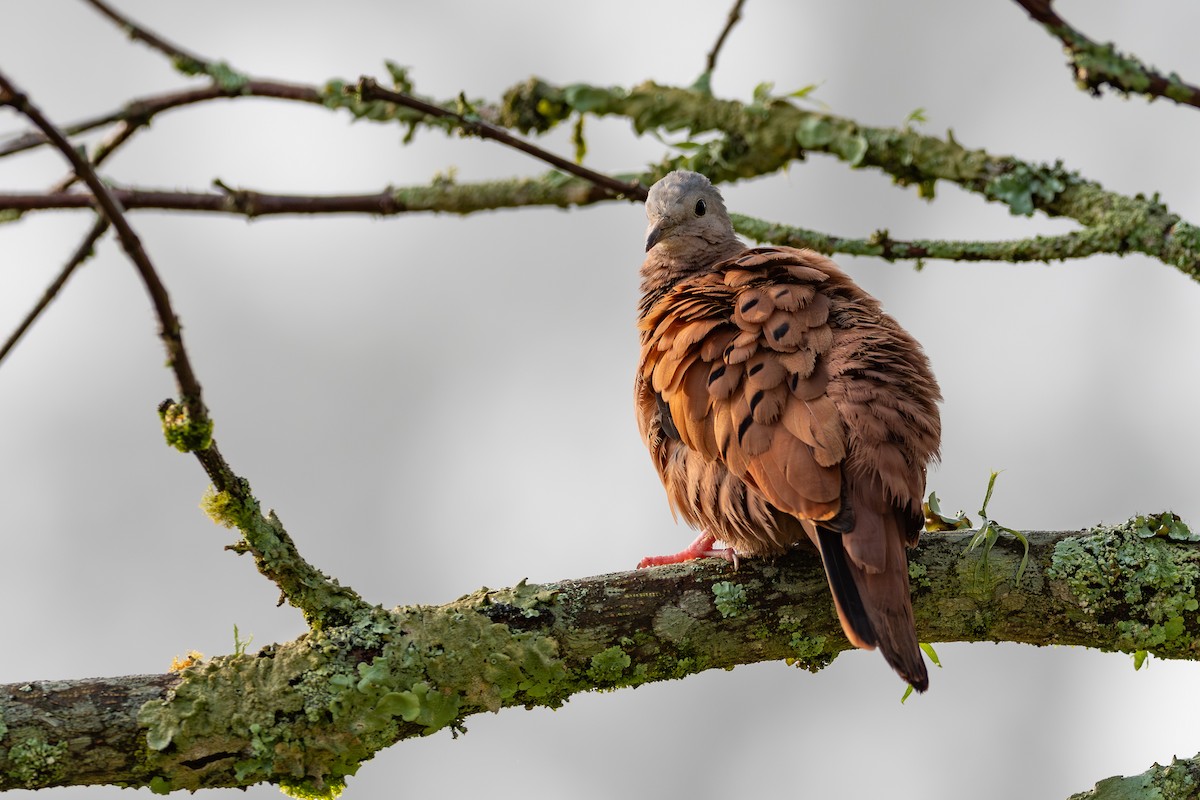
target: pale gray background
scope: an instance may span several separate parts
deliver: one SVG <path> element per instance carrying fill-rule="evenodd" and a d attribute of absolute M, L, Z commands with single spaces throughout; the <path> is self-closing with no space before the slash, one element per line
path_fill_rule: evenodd
<path fill-rule="evenodd" d="M 576 211 L 520 210 L 470 216 L 242 220 L 139 212 L 132 219 L 174 296 L 225 454 L 287 525 L 306 557 L 378 603 L 444 602 L 477 588 L 629 569 L 642 555 L 679 548 L 692 533 L 675 527 L 634 425 L 631 402 L 637 267 L 642 258 L 643 209 L 630 203 Z M 770 663 L 622 692 L 578 696 L 558 712 L 513 710 L 468 719 L 469 734 L 453 741 L 448 731 L 384 751 L 352 780 L 346 797 L 672 797 L 787 796 L 927 798 L 1058 797 L 1200 748 L 1196 665 L 1153 661 L 1140 673 L 1123 654 L 985 645 L 942 645 L 930 693 L 900 706 L 901 685 L 876 654 L 848 653 L 818 676 Z M 221 550 L 233 538 L 196 509 L 207 482 L 194 460 L 165 448 L 153 408 L 173 390 L 143 287 L 109 240 L 0 371 L 0 682 L 161 671 L 184 651 L 230 652 L 234 623 L 258 645 L 295 638 L 303 625 L 251 563 Z M 945 392 L 943 464 L 929 479 L 950 508 L 976 509 L 990 469 L 1004 468 L 991 511 L 1010 527 L 1075 528 L 1169 507 L 1200 524 L 1195 472 L 1200 286 L 1161 264 L 1136 256 L 1049 266 L 929 264 L 923 272 L 866 258 L 840 261 L 925 344 Z M 1090 98 L 1071 85 L 1059 47 L 1008 0 L 832 3 L 750 1 L 713 80 L 717 94 L 745 99 L 765 79 L 784 91 L 822 81 L 815 98 L 866 124 L 896 125 L 924 106 L 928 131 L 1031 160 L 1059 159 L 1118 192 L 1159 192 L 1176 213 L 1200 222 L 1200 113 L 1163 102 Z M 692 82 L 729 9 L 721 3 L 173 3 L 121 0 L 120 7 L 189 47 L 255 74 L 309 82 L 381 72 L 384 57 L 411 65 L 420 92 L 490 97 L 535 73 L 555 82 Z M 496 145 L 423 132 L 405 149 L 399 131 L 297 105 L 244 100 L 165 115 L 104 170 L 113 179 L 147 186 L 205 188 L 212 178 L 270 191 L 353 192 L 424 182 L 453 164 L 462 180 L 541 173 L 543 165 Z M 817 155 L 780 176 L 725 188 L 731 209 L 850 236 L 886 226 L 895 237 L 1012 237 L 1073 229 L 1070 221 L 1020 218 L 946 185 L 929 205 L 880 176 Z M 0 64 L 60 122 L 107 110 L 129 97 L 183 85 L 158 55 L 134 44 L 80 3 L 6 1 L 0 26 Z M 1089 32 L 1200 81 L 1200 5 L 1191 0 L 1075 1 L 1060 9 Z M 84 213 L 42 213 L 0 228 L 0 333 L 8 334 L 91 224 Z M 589 122 L 590 166 L 634 170 L 663 151 L 618 121 Z M 0 189 L 43 188 L 65 171 L 58 155 L 43 151 L 0 162 Z M 115 788 L 46 792 L 46 797 L 117 797 Z M 13 114 L 2 115 L 0 132 L 23 129 Z M 565 131 L 544 144 L 569 153 Z"/>

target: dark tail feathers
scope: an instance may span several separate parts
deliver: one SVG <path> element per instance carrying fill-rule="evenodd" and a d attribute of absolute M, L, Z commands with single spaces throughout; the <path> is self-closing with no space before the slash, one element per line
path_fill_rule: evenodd
<path fill-rule="evenodd" d="M 871 573 L 853 564 L 848 558 L 839 532 L 817 527 L 821 554 L 838 615 L 847 637 L 858 647 L 865 649 L 879 648 L 887 663 L 919 693 L 928 689 L 928 673 L 917 640 L 909 592 L 907 562 L 903 541 L 898 537 L 890 551 L 888 569 L 878 573 Z M 892 558 L 898 558 L 899 567 Z"/>

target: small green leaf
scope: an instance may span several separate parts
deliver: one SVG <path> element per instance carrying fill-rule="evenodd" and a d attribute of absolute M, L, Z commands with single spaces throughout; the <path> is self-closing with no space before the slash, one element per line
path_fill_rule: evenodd
<path fill-rule="evenodd" d="M 1144 650 L 1138 650 L 1133 653 L 1134 670 L 1137 671 L 1141 669 L 1148 659 L 1148 651 Z"/>
<path fill-rule="evenodd" d="M 943 667 L 936 652 L 931 643 L 920 642 L 919 645 L 920 649 L 926 654 L 934 665 L 940 668 Z"/>
<path fill-rule="evenodd" d="M 912 686 L 908 685 L 900 701 L 903 705 L 909 697 L 913 694 L 914 690 Z"/>
<path fill-rule="evenodd" d="M 771 97 L 771 93 L 774 88 L 774 82 L 761 82 L 753 89 L 753 103 L 760 105 L 765 104 Z"/>
<path fill-rule="evenodd" d="M 984 500 L 979 512 L 980 516 L 986 516 L 986 510 L 992 496 L 996 479 L 999 475 L 999 471 L 992 471 L 990 475 Z"/>
<path fill-rule="evenodd" d="M 923 107 L 918 107 L 909 113 L 905 121 L 905 127 L 909 126 L 914 123 L 920 124 L 928 121 Z"/>
<path fill-rule="evenodd" d="M 406 66 L 402 66 L 391 60 L 384 60 L 385 67 L 391 78 L 396 91 L 404 93 L 412 93 L 413 85 L 408 73 L 410 69 Z"/>
<path fill-rule="evenodd" d="M 820 86 L 820 84 L 810 84 L 785 95 L 788 98 L 802 99 L 806 97 Z"/>

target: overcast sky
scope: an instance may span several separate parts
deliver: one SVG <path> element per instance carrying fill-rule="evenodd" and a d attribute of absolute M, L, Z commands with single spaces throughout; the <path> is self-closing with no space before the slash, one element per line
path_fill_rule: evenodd
<path fill-rule="evenodd" d="M 441 603 L 476 589 L 630 569 L 642 555 L 678 550 L 694 534 L 675 525 L 635 427 L 631 386 L 638 345 L 633 325 L 645 222 L 641 206 L 623 203 L 572 211 L 524 209 L 460 217 L 230 219 L 141 212 L 130 216 L 174 298 L 225 456 L 279 515 L 308 559 L 379 604 Z M 847 653 L 816 677 L 775 662 L 574 700 L 561 709 L 473 716 L 457 741 L 446 731 L 383 751 L 353 779 L 345 797 L 759 797 L 778 790 L 805 797 L 1056 798 L 1200 749 L 1200 721 L 1177 710 L 1195 691 L 1200 665 L 1156 661 L 1135 673 L 1129 656 L 1060 648 L 943 644 L 929 694 L 900 705 L 902 686 L 876 653 Z M 231 652 L 234 624 L 258 646 L 299 636 L 304 624 L 251 564 L 221 549 L 233 538 L 196 509 L 208 481 L 193 459 L 164 447 L 154 406 L 174 391 L 145 291 L 109 239 L 0 370 L 0 682 L 162 672 L 175 654 Z M 1031 529 L 1081 528 L 1169 508 L 1200 524 L 1195 468 L 1200 286 L 1164 264 L 1136 256 L 1050 265 L 929 263 L 922 272 L 872 259 L 838 260 L 925 345 L 945 393 L 943 463 L 929 479 L 949 510 L 978 508 L 990 469 L 1003 469 L 990 512 L 1008 526 Z M 817 82 L 816 101 L 868 125 L 899 125 L 920 106 L 929 132 L 1032 161 L 1057 160 L 1120 193 L 1155 193 L 1187 220 L 1200 223 L 1200 112 L 1168 103 L 1091 97 L 1073 87 L 1059 46 L 1009 0 L 804 3 L 749 1 L 712 82 L 717 95 L 747 100 L 760 80 L 786 91 Z M 256 75 L 310 82 L 383 73 L 384 58 L 411 66 L 418 92 L 492 98 L 534 74 L 556 82 L 691 84 L 728 12 L 726 3 L 177 3 L 112 1 L 185 47 Z M 423 131 L 405 148 L 399 131 L 305 106 L 242 100 L 164 114 L 103 170 L 115 182 L 203 190 L 213 181 L 277 192 L 365 192 L 426 182 L 453 167 L 461 181 L 542 173 L 544 165 L 500 146 Z M 1004 208 L 944 185 L 930 204 L 880 175 L 816 155 L 781 175 L 724 188 L 730 210 L 853 237 L 886 227 L 894 237 L 1007 238 L 1073 230 L 1071 221 L 1011 217 Z M 185 85 L 159 55 L 135 44 L 81 3 L 7 1 L 0 30 L 0 66 L 60 123 L 113 109 L 129 98 Z M 1200 6 L 1192 0 L 1055 4 L 1088 33 L 1200 82 Z M 61 212 L 0 226 L 0 336 L 25 314 L 91 224 L 87 214 Z M 589 166 L 627 172 L 663 157 L 661 142 L 635 139 L 626 121 L 588 121 Z M 42 151 L 0 161 L 0 191 L 45 188 L 65 172 L 57 155 Z M 118 797 L 116 788 L 48 791 L 50 799 Z M 24 130 L 21 120 L 3 113 L 0 135 Z M 544 145 L 569 154 L 565 130 Z"/>

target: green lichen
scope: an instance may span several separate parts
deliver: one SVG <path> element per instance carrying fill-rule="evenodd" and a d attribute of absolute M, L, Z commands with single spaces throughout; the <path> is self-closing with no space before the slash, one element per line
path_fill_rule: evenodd
<path fill-rule="evenodd" d="M 815 673 L 829 665 L 838 655 L 838 651 L 832 651 L 825 649 L 828 642 L 827 636 L 819 635 L 807 636 L 796 633 L 791 636 L 790 645 L 795 653 L 795 657 L 791 657 L 785 660 L 790 665 L 794 665 Z"/>
<path fill-rule="evenodd" d="M 33 789 L 50 785 L 62 777 L 65 768 L 62 760 L 68 750 L 65 742 L 51 743 L 37 737 L 29 737 L 15 744 L 8 751 L 9 775 L 24 788 Z"/>
<path fill-rule="evenodd" d="M 1092 790 L 1072 795 L 1068 800 L 1195 800 L 1197 784 L 1197 766 L 1194 760 L 1182 760 L 1175 758 L 1170 765 L 1163 766 L 1156 764 L 1144 773 L 1128 777 L 1116 776 L 1099 781 Z"/>
<path fill-rule="evenodd" d="M 213 522 L 227 528 L 246 529 L 251 527 L 254 515 L 261 517 L 258 511 L 258 504 L 252 500 L 248 502 L 239 499 L 227 491 L 217 492 L 211 485 L 206 491 L 201 500 L 200 507 Z"/>
<path fill-rule="evenodd" d="M 596 654 L 591 658 L 590 665 L 587 671 L 588 676 L 598 683 L 605 684 L 616 684 L 633 662 L 630 657 L 620 646 L 612 646 Z"/>
<path fill-rule="evenodd" d="M 148 787 L 152 793 L 162 795 L 169 794 L 172 790 L 170 781 L 161 776 L 154 776 L 149 782 Z"/>
<path fill-rule="evenodd" d="M 916 586 L 920 590 L 927 590 L 932 588 L 932 584 L 928 576 L 928 572 L 927 567 L 923 564 L 915 562 L 910 562 L 908 566 L 908 571 L 911 584 Z"/>
<path fill-rule="evenodd" d="M 714 604 L 724 619 L 738 616 L 747 607 L 747 597 L 745 587 L 740 584 L 735 584 L 728 581 L 724 581 L 713 584 L 711 588 L 715 597 Z"/>
<path fill-rule="evenodd" d="M 1145 66 L 1135 58 L 1127 56 L 1119 52 L 1112 43 L 1096 43 L 1077 40 L 1073 56 L 1079 88 L 1097 91 L 1102 84 L 1107 83 L 1123 93 L 1145 93 L 1150 89 L 1151 79 Z"/>
<path fill-rule="evenodd" d="M 191 452 L 204 450 L 210 447 L 212 442 L 213 421 L 205 415 L 200 419 L 193 419 L 185 404 L 168 400 L 159 405 L 158 410 L 165 439 L 168 444 L 182 452 Z"/>
<path fill-rule="evenodd" d="M 465 714 L 516 704 L 557 705 L 578 686 L 559 657 L 557 641 L 539 632 L 515 629 L 489 618 L 488 612 L 523 619 L 522 610 L 537 616 L 555 593 L 524 586 L 503 592 L 487 593 L 490 603 L 483 603 L 478 594 L 441 608 L 413 607 L 390 612 L 370 608 L 353 615 L 349 624 L 314 630 L 294 645 L 266 648 L 253 656 L 226 656 L 188 668 L 168 699 L 148 702 L 139 712 L 139 723 L 146 728 L 148 747 L 177 759 L 200 758 L 225 739 L 241 743 L 228 749 L 247 754 L 233 765 L 237 781 L 244 785 L 270 779 L 298 797 L 334 797 L 362 762 L 403 736 L 426 735 L 455 724 Z M 172 789 L 190 788 L 173 777 Z"/>
<path fill-rule="evenodd" d="M 1060 163 L 1052 167 L 1029 165 L 1014 161 L 1007 170 L 990 180 L 984 188 L 984 194 L 991 199 L 1006 203 L 1013 215 L 1030 216 L 1039 205 L 1051 203 L 1067 186 L 1072 179 L 1062 168 Z"/>
<path fill-rule="evenodd" d="M 1146 516 L 1109 528 L 1097 528 L 1082 536 L 1060 541 L 1056 546 L 1047 577 L 1061 582 L 1097 626 L 1110 626 L 1115 648 L 1128 652 L 1146 650 L 1161 656 L 1182 656 L 1191 652 L 1198 632 L 1196 612 L 1200 605 L 1196 592 L 1200 577 L 1200 549 L 1160 536 L 1143 537 Z"/>
<path fill-rule="evenodd" d="M 1195 542 L 1200 541 L 1200 532 L 1193 532 L 1179 516 L 1169 512 L 1165 512 L 1157 515 L 1147 515 L 1137 516 L 1128 521 L 1124 527 L 1131 530 L 1142 538 L 1149 538 L 1157 536 L 1184 542 Z"/>
<path fill-rule="evenodd" d="M 298 800 L 335 800 L 344 790 L 346 786 L 345 780 L 340 778 L 330 778 L 325 781 L 323 788 L 317 788 L 307 781 L 293 781 L 285 779 L 279 782 L 279 787 L 283 793 Z"/>

